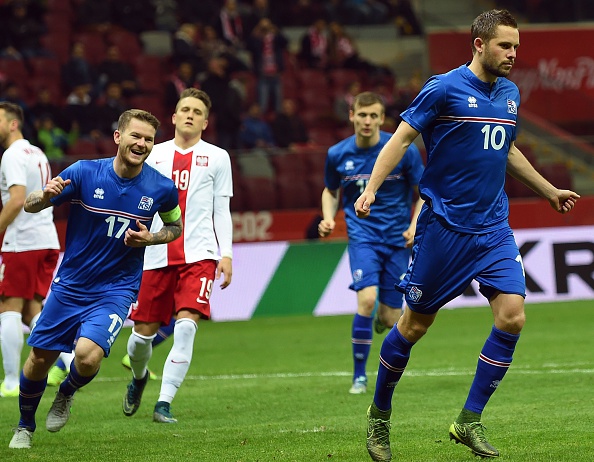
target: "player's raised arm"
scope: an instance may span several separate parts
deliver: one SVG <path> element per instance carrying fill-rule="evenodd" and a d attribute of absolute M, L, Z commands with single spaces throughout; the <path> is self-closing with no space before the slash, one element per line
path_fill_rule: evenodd
<path fill-rule="evenodd" d="M 37 190 L 30 193 L 27 197 L 24 206 L 24 211 L 31 213 L 36 213 L 49 207 L 52 206 L 50 199 L 62 193 L 65 187 L 71 183 L 71 179 L 64 180 L 59 176 L 58 176 L 48 181 L 47 185 L 45 186 L 43 190 Z"/>
<path fill-rule="evenodd" d="M 370 178 L 364 191 L 355 203 L 355 210 L 359 218 L 364 218 L 369 215 L 371 205 L 375 200 L 375 194 L 389 174 L 401 160 L 409 146 L 420 133 L 407 123 L 403 121 L 399 125 L 397 129 L 390 139 L 382 149 L 376 161 Z"/>

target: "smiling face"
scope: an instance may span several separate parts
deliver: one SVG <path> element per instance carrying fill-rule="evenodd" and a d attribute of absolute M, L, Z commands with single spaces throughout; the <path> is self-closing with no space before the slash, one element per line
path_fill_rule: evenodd
<path fill-rule="evenodd" d="M 117 157 L 122 165 L 126 168 L 135 171 L 141 169 L 144 162 L 150 153 L 154 145 L 156 130 L 152 125 L 147 122 L 132 117 L 129 122 L 123 130 L 116 130 L 114 133 L 114 140 L 118 147 Z"/>

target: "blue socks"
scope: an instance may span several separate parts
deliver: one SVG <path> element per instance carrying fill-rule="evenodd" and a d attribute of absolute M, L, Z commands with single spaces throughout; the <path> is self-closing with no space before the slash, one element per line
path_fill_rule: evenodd
<path fill-rule="evenodd" d="M 47 384 L 47 378 L 40 381 L 33 381 L 26 378 L 21 371 L 20 380 L 20 385 L 19 404 L 20 414 L 19 427 L 25 427 L 34 432 L 36 428 L 35 414 L 38 407 Z"/>
<path fill-rule="evenodd" d="M 493 326 L 491 333 L 487 340 L 480 354 L 476 371 L 475 377 L 471 386 L 467 400 L 464 406 L 465 409 L 478 414 L 481 414 L 489 399 L 496 389 L 503 378 L 512 362 L 512 358 L 517 342 L 519 338 L 519 334 L 511 334 L 500 330 Z"/>
<path fill-rule="evenodd" d="M 166 339 L 173 334 L 176 319 L 173 317 L 169 325 L 160 327 L 157 333 L 152 342 L 152 347 L 155 347 L 161 343 Z"/>
<path fill-rule="evenodd" d="M 380 361 L 374 398 L 374 403 L 379 410 L 386 411 L 391 409 L 391 402 L 395 387 L 400 379 L 409 360 L 411 348 L 415 344 L 405 339 L 400 333 L 397 328 L 393 328 L 389 332 L 383 342 L 380 352 Z"/>
<path fill-rule="evenodd" d="M 92 381 L 97 374 L 87 377 L 81 376 L 76 369 L 75 365 L 73 360 L 70 369 L 70 371 L 65 380 L 60 384 L 59 392 L 67 396 L 71 396 L 80 388 Z"/>
<path fill-rule="evenodd" d="M 354 373 L 353 380 L 361 376 L 366 377 L 366 365 L 372 342 L 372 328 L 373 318 L 355 314 L 352 326 L 352 347 L 354 363 Z"/>

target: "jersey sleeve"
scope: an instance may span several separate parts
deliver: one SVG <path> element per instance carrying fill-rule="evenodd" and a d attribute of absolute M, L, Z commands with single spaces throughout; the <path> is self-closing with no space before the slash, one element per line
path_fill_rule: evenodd
<path fill-rule="evenodd" d="M 77 195 L 77 191 L 81 184 L 82 170 L 82 165 L 81 161 L 78 161 L 63 170 L 59 175 L 63 180 L 71 179 L 71 183 L 65 187 L 61 194 L 49 200 L 54 206 L 58 206 L 66 202 L 68 202 Z"/>
<path fill-rule="evenodd" d="M 328 189 L 333 191 L 339 189 L 341 184 L 341 178 L 339 172 L 337 171 L 333 161 L 332 151 L 330 149 L 327 154 L 325 165 L 324 178 L 325 185 Z"/>
<path fill-rule="evenodd" d="M 441 112 L 442 108 L 446 101 L 446 91 L 445 84 L 435 76 L 427 81 L 417 96 L 405 111 L 401 113 L 401 118 L 419 132 L 425 130 L 438 116 Z"/>
<path fill-rule="evenodd" d="M 170 187 L 169 188 L 168 193 L 165 195 L 162 206 L 158 210 L 159 215 L 164 223 L 170 223 L 176 220 L 181 217 L 181 210 L 179 207 L 179 200 L 178 191 L 173 181 L 169 180 L 166 185 Z"/>
<path fill-rule="evenodd" d="M 12 186 L 16 185 L 25 186 L 27 185 L 27 173 L 25 161 L 25 157 L 15 150 L 7 150 L 2 159 L 2 166 L 6 179 L 6 188 L 8 189 Z"/>
<path fill-rule="evenodd" d="M 233 197 L 233 190 L 232 173 L 230 157 L 226 151 L 224 153 L 225 155 L 221 157 L 221 161 L 215 175 L 214 184 L 214 196 Z"/>

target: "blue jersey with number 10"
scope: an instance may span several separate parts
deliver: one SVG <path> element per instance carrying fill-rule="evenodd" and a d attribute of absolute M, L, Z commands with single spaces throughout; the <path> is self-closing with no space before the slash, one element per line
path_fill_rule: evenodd
<path fill-rule="evenodd" d="M 353 243 L 382 243 L 403 247 L 405 243 L 402 233 L 410 226 L 412 200 L 413 196 L 412 187 L 418 185 L 423 171 L 423 165 L 418 148 L 414 144 L 409 147 L 403 158 L 390 174 L 377 192 L 371 215 L 365 219 L 357 219 L 353 205 L 367 185 L 376 160 L 381 150 L 390 138 L 390 133 L 380 131 L 380 140 L 376 145 L 369 148 L 357 148 L 355 134 L 329 148 L 325 168 L 325 183 L 329 190 L 337 190 L 342 186 L 342 196 L 349 241 Z"/>
<path fill-rule="evenodd" d="M 70 201 L 70 208 L 67 227 L 65 253 L 52 286 L 52 291 L 66 291 L 71 294 L 82 295 L 137 293 L 140 284 L 145 247 L 134 248 L 124 245 L 125 232 L 129 228 L 138 231 L 136 219 L 149 228 L 156 212 L 166 213 L 178 206 L 178 192 L 173 182 L 145 163 L 139 175 L 130 179 L 120 178 L 113 169 L 114 158 L 78 161 L 67 168 L 59 175 L 65 180 L 70 178 L 71 182 L 62 193 L 50 200 L 55 206 Z"/>
<path fill-rule="evenodd" d="M 517 86 L 506 78 L 499 78 L 492 84 L 479 80 L 465 64 L 445 74 L 434 76 L 428 80 L 419 94 L 403 114 L 402 119 L 422 134 L 427 151 L 427 165 L 419 185 L 421 196 L 430 204 L 445 226 L 456 231 L 477 234 L 507 227 L 508 200 L 504 190 L 507 159 L 511 143 L 516 139 L 516 127 L 520 97 Z"/>

